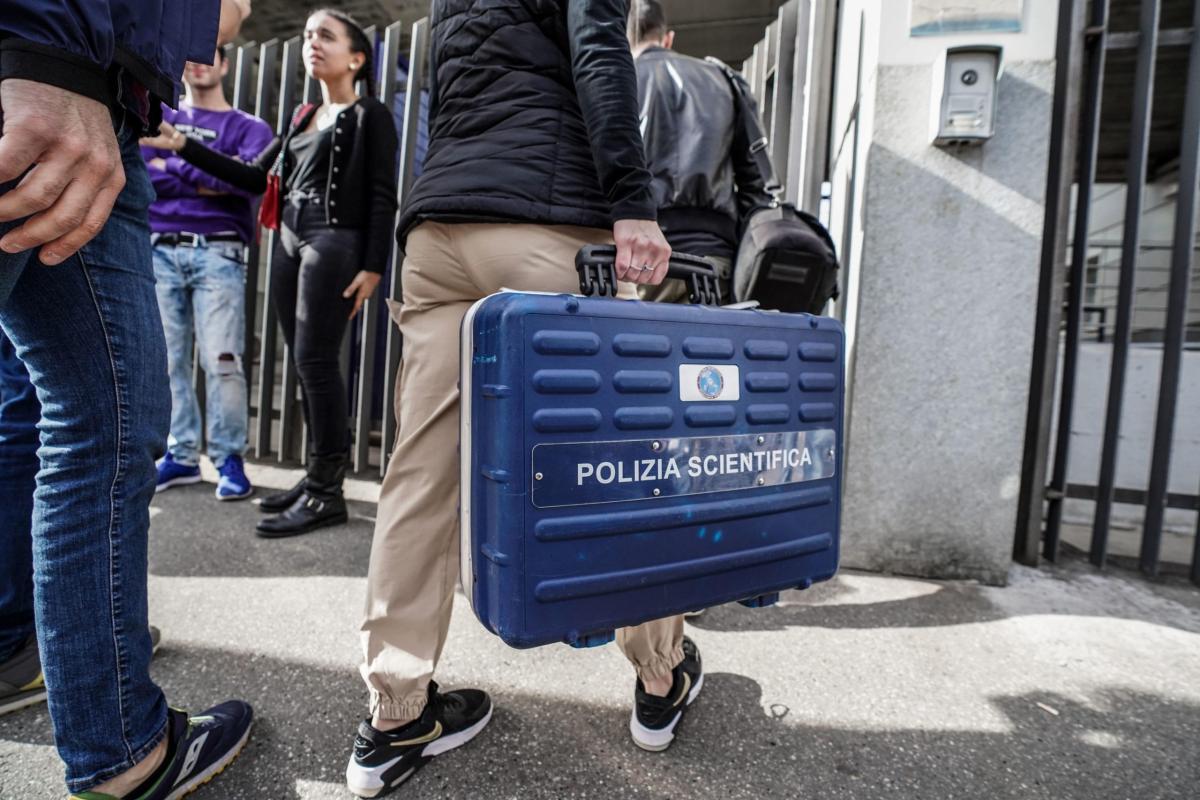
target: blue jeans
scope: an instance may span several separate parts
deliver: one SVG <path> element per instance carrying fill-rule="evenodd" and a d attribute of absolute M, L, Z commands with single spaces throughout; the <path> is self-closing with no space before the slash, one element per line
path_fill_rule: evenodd
<path fill-rule="evenodd" d="M 38 468 L 38 424 L 41 410 L 26 368 L 18 358 L 10 340 L 0 332 L 0 554 L 4 554 L 0 561 L 0 663 L 12 656 L 34 632 L 33 567 L 31 524 L 35 478 Z"/>
<path fill-rule="evenodd" d="M 207 444 L 210 457 L 218 469 L 229 455 L 242 455 L 247 447 L 248 399 L 243 363 L 245 320 L 245 272 L 241 243 L 217 241 L 191 245 L 169 245 L 156 243 L 153 251 L 158 303 L 166 340 L 172 404 L 168 449 L 176 461 L 188 465 L 198 464 L 201 429 L 200 409 L 192 383 L 193 329 L 199 344 L 199 361 L 206 377 Z"/>
<path fill-rule="evenodd" d="M 32 509 L 7 502 L 0 509 L 0 564 L 16 563 L 32 546 L 33 606 L 51 719 L 70 791 L 83 791 L 126 770 L 148 754 L 164 736 L 168 711 L 163 695 L 148 675 L 151 651 L 147 614 L 147 547 L 150 501 L 155 490 L 155 460 L 164 451 L 170 411 L 165 348 L 155 295 L 147 212 L 153 193 L 132 129 L 119 136 L 127 182 L 103 231 L 75 255 L 55 268 L 42 266 L 32 251 L 16 255 L 0 254 L 0 270 L 22 270 L 8 302 L 0 310 L 0 324 L 27 370 L 41 406 L 38 466 Z M 3 475 L 5 497 L 27 490 L 32 461 L 23 470 L 9 469 Z M 29 599 L 5 594 L 15 609 Z M 28 419 L 11 421 L 27 435 Z M 8 625 L 7 607 L 0 614 Z"/>

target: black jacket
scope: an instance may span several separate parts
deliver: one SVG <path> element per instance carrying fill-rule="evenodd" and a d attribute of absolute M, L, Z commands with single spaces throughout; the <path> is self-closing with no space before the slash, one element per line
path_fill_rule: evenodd
<path fill-rule="evenodd" d="M 740 120 L 729 80 L 720 66 L 654 46 L 642 52 L 637 61 L 639 109 L 647 163 L 653 176 L 652 191 L 659 213 L 659 221 L 672 248 L 681 252 L 732 257 L 736 247 L 740 221 L 756 206 L 770 204 L 771 196 L 764 190 L 770 176 L 763 176 L 752 158 L 747 130 Z"/>
<path fill-rule="evenodd" d="M 391 112 L 379 101 L 371 97 L 364 97 L 338 115 L 334 124 L 333 146 L 324 205 L 327 224 L 331 227 L 364 229 L 365 236 L 363 269 L 381 273 L 387 268 L 397 204 L 396 169 L 397 136 Z M 190 138 L 180 152 L 181 156 L 201 169 L 244 190 L 260 193 L 265 190 L 268 172 L 290 137 L 307 126 L 315 109 L 299 118 L 283 139 L 277 139 L 253 162 L 246 164 L 214 152 Z M 283 161 L 282 183 L 285 192 L 293 165 L 288 156 Z"/>
<path fill-rule="evenodd" d="M 398 231 L 400 241 L 420 219 L 568 224 L 604 228 L 621 218 L 654 219 L 656 215 L 637 126 L 636 76 L 625 32 L 628 0 L 434 0 L 431 16 L 431 73 L 430 141 L 422 173 L 405 202 Z"/>

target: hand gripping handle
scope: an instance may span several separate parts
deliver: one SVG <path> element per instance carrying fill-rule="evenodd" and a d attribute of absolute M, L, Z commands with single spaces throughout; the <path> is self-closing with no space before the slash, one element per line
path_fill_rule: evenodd
<path fill-rule="evenodd" d="M 617 280 L 615 270 L 616 247 L 612 245 L 584 245 L 576 256 L 576 268 L 579 274 L 581 293 L 587 296 L 597 295 L 615 297 L 617 292 Z M 718 276 L 715 266 L 704 257 L 673 252 L 670 259 L 667 277 L 683 280 L 689 287 L 689 301 L 695 304 L 720 305 L 721 299 Z"/>

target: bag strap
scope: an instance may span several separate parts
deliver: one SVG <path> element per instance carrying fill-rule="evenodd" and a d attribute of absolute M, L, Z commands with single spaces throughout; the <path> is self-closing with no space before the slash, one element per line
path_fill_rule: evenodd
<path fill-rule="evenodd" d="M 750 145 L 751 156 L 764 180 L 764 188 L 778 203 L 778 197 L 782 190 L 782 186 L 778 181 L 767 149 L 769 141 L 763 129 L 748 92 L 748 87 L 736 71 L 719 59 L 710 56 L 705 59 L 721 69 L 732 91 L 735 105 L 736 115 Z"/>
<path fill-rule="evenodd" d="M 302 122 L 307 123 L 310 113 L 316 109 L 316 104 L 311 102 L 305 102 L 298 107 L 294 113 L 286 133 L 290 135 Z"/>
<path fill-rule="evenodd" d="M 288 143 L 293 136 L 308 123 L 317 107 L 313 102 L 304 102 L 296 109 L 289 123 L 288 127 L 284 132 L 280 149 L 269 171 L 269 175 L 282 176 L 287 152 Z"/>

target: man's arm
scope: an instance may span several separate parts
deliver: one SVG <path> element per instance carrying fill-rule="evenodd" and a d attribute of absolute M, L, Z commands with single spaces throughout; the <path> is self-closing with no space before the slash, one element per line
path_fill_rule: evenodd
<path fill-rule="evenodd" d="M 170 173 L 154 164 L 147 162 L 147 171 L 159 200 L 172 198 L 195 197 L 199 196 L 198 187 L 181 179 L 176 175 Z"/>
<path fill-rule="evenodd" d="M 667 269 L 670 250 L 656 222 L 657 212 L 650 188 L 651 176 L 645 165 L 644 150 L 638 127 L 636 72 L 626 36 L 627 3 L 623 0 L 573 0 L 568 4 L 567 17 L 575 87 L 587 128 L 594 162 L 604 191 L 611 205 L 617 251 L 616 267 L 619 278 L 642 283 L 661 283 Z"/>
<path fill-rule="evenodd" d="M 221 6 L 217 45 L 221 46 L 230 42 L 239 34 L 242 23 L 251 15 L 251 0 L 222 0 Z"/>
<path fill-rule="evenodd" d="M 190 163 L 180 155 L 167 153 L 165 170 L 183 180 L 218 194 L 235 194 L 250 198 L 258 197 L 263 191 L 238 185 L 211 174 Z M 236 160 L 246 164 L 253 164 L 271 144 L 275 136 L 266 124 L 261 123 L 249 126 L 237 133 L 240 138 L 236 147 Z"/>

